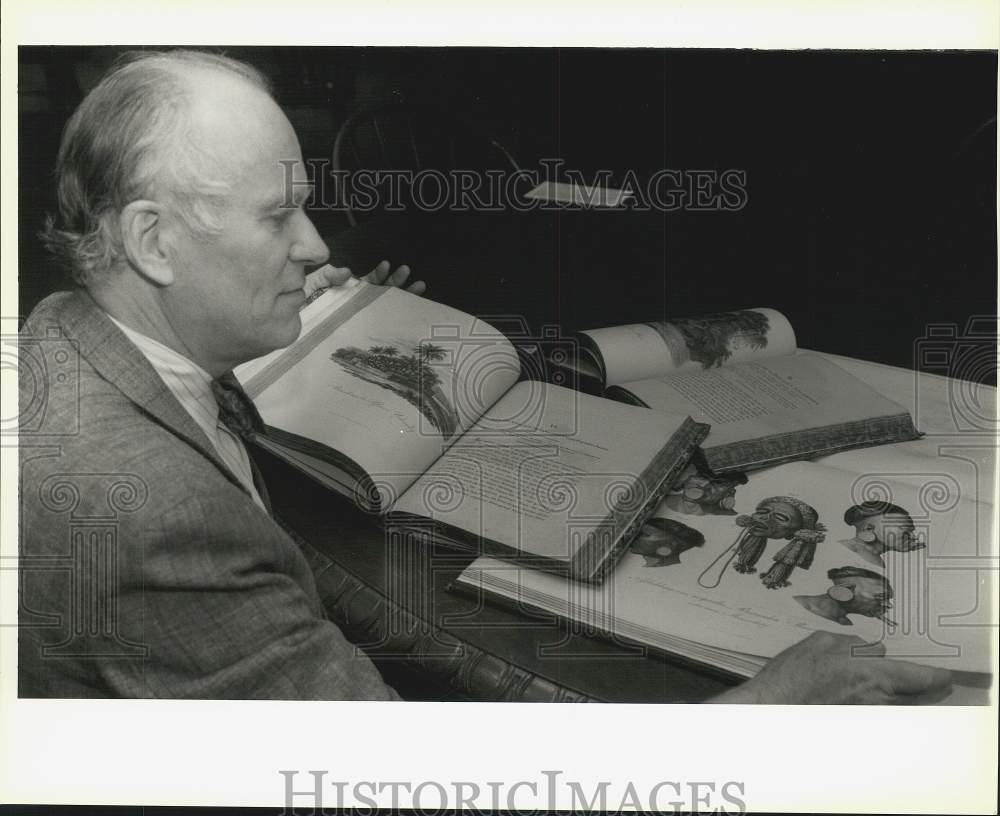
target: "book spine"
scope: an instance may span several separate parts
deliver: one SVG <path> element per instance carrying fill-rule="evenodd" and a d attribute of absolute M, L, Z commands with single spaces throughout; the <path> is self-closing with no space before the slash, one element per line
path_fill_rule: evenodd
<path fill-rule="evenodd" d="M 591 534 L 571 560 L 568 575 L 572 579 L 599 584 L 613 568 L 619 558 L 665 496 L 710 430 L 710 426 L 687 418 L 653 459 L 640 476 L 636 488 L 642 501 L 636 502 L 635 496 L 623 492 L 596 533 Z"/>
<path fill-rule="evenodd" d="M 915 428 L 908 413 L 872 418 L 834 425 L 773 435 L 757 439 L 745 440 L 724 445 L 704 448 L 704 454 L 708 465 L 716 473 L 738 470 L 752 470 L 798 460 L 815 458 L 848 450 L 919 439 L 921 435 Z"/>

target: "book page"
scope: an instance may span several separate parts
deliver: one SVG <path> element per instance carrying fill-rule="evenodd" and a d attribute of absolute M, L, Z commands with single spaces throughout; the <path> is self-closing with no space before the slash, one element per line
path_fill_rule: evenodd
<path fill-rule="evenodd" d="M 792 354 L 797 346 L 793 327 L 782 314 L 772 309 L 757 308 L 690 318 L 681 318 L 666 322 L 651 322 L 581 331 L 581 341 L 595 364 L 602 370 L 606 387 L 659 376 L 675 371 L 693 371 L 709 369 L 744 360 Z"/>
<path fill-rule="evenodd" d="M 606 524 L 615 510 L 638 513 L 657 484 L 651 483 L 648 468 L 684 421 L 667 420 L 655 413 L 539 382 L 519 382 L 397 502 L 396 510 L 427 517 L 478 536 L 545 558 L 567 560 L 573 557 L 588 534 Z"/>
<path fill-rule="evenodd" d="M 503 335 L 477 318 L 394 287 L 378 287 L 360 282 L 347 297 L 335 287 L 308 306 L 322 309 L 327 298 L 332 304 L 292 346 L 263 363 L 254 363 L 244 384 L 267 425 L 323 446 L 310 454 L 321 455 L 324 447 L 354 461 L 369 474 L 379 474 L 377 481 L 383 507 L 393 500 L 515 382 L 520 372 L 516 352 Z"/>
<path fill-rule="evenodd" d="M 817 629 L 855 635 L 870 643 L 882 643 L 888 656 L 968 672 L 990 672 L 996 640 L 997 543 L 993 505 L 977 492 L 979 475 L 973 462 L 937 463 L 904 450 L 915 442 L 850 453 L 853 466 L 861 453 L 868 456 L 860 471 L 837 467 L 839 454 L 819 463 L 792 463 L 752 474 L 748 483 L 734 486 L 734 506 L 700 511 L 697 504 L 666 500 L 601 587 L 591 587 L 535 571 L 481 560 L 473 566 L 490 568 L 488 582 L 505 595 L 584 621 L 602 630 L 748 674 L 758 665 Z"/>
<path fill-rule="evenodd" d="M 704 445 L 706 449 L 736 442 L 876 417 L 891 416 L 904 413 L 906 409 L 877 392 L 833 363 L 816 355 L 799 354 L 767 360 L 748 361 L 711 370 L 679 372 L 659 378 L 627 383 L 621 386 L 651 408 L 674 416 L 689 415 L 712 426 Z"/>

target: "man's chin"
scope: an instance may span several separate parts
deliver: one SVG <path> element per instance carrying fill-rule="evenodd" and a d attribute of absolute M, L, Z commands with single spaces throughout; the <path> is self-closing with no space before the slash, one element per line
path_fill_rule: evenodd
<path fill-rule="evenodd" d="M 301 334 L 302 327 L 301 318 L 296 310 L 296 313 L 288 319 L 275 327 L 272 331 L 267 334 L 267 344 L 268 348 L 258 356 L 263 356 L 266 354 L 279 349 L 285 348 L 295 342 Z"/>
<path fill-rule="evenodd" d="M 285 332 L 283 341 L 278 348 L 283 348 L 295 342 L 300 336 L 302 329 L 302 324 L 300 316 L 297 312 Z"/>

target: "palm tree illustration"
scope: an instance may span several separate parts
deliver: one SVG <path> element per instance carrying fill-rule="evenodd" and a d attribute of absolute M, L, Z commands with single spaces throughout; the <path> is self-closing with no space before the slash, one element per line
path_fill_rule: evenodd
<path fill-rule="evenodd" d="M 330 354 L 331 359 L 343 365 L 352 375 L 391 391 L 416 406 L 439 431 L 447 438 L 453 435 L 459 425 L 459 417 L 440 388 L 441 378 L 430 366 L 428 362 L 445 360 L 447 356 L 445 349 L 433 344 L 421 344 L 414 353 L 404 353 L 397 347 L 387 344 L 370 346 L 366 351 L 356 347 L 343 347 Z"/>
<path fill-rule="evenodd" d="M 419 350 L 420 359 L 425 362 L 440 361 L 446 359 L 446 352 L 444 348 L 430 343 L 425 343 L 420 345 Z"/>

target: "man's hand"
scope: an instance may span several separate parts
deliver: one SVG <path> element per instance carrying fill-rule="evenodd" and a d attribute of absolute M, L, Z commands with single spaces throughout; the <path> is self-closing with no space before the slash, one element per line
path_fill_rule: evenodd
<path fill-rule="evenodd" d="M 312 295 L 316 290 L 333 286 L 343 286 L 352 276 L 351 270 L 347 268 L 341 268 L 327 265 L 309 274 L 306 278 L 304 289 L 306 297 Z M 408 265 L 402 265 L 390 274 L 391 266 L 389 261 L 383 260 L 367 275 L 362 280 L 377 285 L 403 287 L 409 277 L 411 271 Z M 426 284 L 422 281 L 416 281 L 407 286 L 406 290 L 414 294 L 421 295 L 426 291 Z"/>
<path fill-rule="evenodd" d="M 951 674 L 946 670 L 881 657 L 885 650 L 881 644 L 865 646 L 864 655 L 852 655 L 852 647 L 865 645 L 860 637 L 822 632 L 816 632 L 777 655 L 754 677 L 740 686 L 711 699 L 713 703 L 827 704 L 918 704 L 935 702 L 944 698 L 951 691 Z"/>

